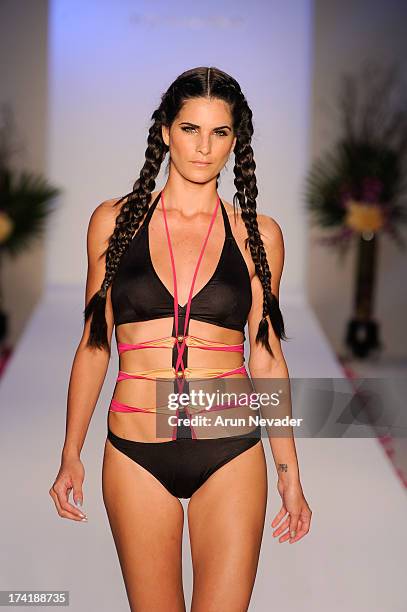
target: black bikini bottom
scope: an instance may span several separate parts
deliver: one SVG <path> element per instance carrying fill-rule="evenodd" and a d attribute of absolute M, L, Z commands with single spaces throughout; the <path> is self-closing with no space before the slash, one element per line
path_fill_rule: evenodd
<path fill-rule="evenodd" d="M 107 437 L 114 447 L 150 472 L 174 496 L 180 498 L 190 498 L 215 471 L 228 462 L 253 446 L 261 439 L 261 427 L 257 425 L 257 428 L 247 434 L 213 439 L 195 439 L 181 438 L 164 442 L 142 442 L 124 439 L 118 436 L 111 431 L 109 427 Z"/>

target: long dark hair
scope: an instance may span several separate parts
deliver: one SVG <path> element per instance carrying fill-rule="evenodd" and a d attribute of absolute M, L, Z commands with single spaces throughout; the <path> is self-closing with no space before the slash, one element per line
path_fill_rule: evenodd
<path fill-rule="evenodd" d="M 100 289 L 92 296 L 84 311 L 85 322 L 92 316 L 87 346 L 109 350 L 105 312 L 107 291 L 112 282 L 122 257 L 126 251 L 134 234 L 148 210 L 151 198 L 162 163 L 169 149 L 162 137 L 162 125 L 170 127 L 185 101 L 199 97 L 210 97 L 222 100 L 229 104 L 232 116 L 233 130 L 237 137 L 235 147 L 234 183 L 237 190 L 233 197 L 233 204 L 235 211 L 238 204 L 249 237 L 245 240 L 245 247 L 249 246 L 255 269 L 263 288 L 263 311 L 256 337 L 256 343 L 261 343 L 273 357 L 268 338 L 269 333 L 268 315 L 277 338 L 286 340 L 283 318 L 279 306 L 278 298 L 271 292 L 271 275 L 263 243 L 258 228 L 256 208 L 256 199 L 258 192 L 255 171 L 256 167 L 251 142 L 253 132 L 252 113 L 237 81 L 226 73 L 214 67 L 199 67 L 187 71 L 178 76 L 162 96 L 160 105 L 152 114 L 152 121 L 147 140 L 148 145 L 145 154 L 145 162 L 131 192 L 119 199 L 114 205 L 122 204 L 107 248 L 100 257 L 106 256 L 106 274 Z"/>

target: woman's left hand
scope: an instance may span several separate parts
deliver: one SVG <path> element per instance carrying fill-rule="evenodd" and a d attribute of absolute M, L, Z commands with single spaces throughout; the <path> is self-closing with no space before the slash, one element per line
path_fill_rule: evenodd
<path fill-rule="evenodd" d="M 292 483 L 278 480 L 277 487 L 283 502 L 281 509 L 275 517 L 271 524 L 273 528 L 285 517 L 288 512 L 289 516 L 285 520 L 273 533 L 274 537 L 280 536 L 288 527 L 287 532 L 278 539 L 280 543 L 287 541 L 293 543 L 299 540 L 309 532 L 312 512 L 304 496 L 301 485 L 299 481 Z"/>

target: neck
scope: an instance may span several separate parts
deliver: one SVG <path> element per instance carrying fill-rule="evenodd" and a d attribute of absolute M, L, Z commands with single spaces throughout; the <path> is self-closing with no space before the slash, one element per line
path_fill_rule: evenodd
<path fill-rule="evenodd" d="M 186 181 L 181 185 L 172 183 L 168 180 L 162 190 L 165 200 L 165 206 L 167 211 L 175 210 L 187 218 L 201 213 L 211 214 L 216 206 L 218 194 L 216 190 L 216 181 L 204 185 L 193 183 Z"/>

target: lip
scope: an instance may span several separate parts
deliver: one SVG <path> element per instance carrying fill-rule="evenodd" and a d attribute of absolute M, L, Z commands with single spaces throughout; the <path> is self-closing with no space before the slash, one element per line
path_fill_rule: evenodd
<path fill-rule="evenodd" d="M 210 165 L 211 162 L 192 161 L 191 163 L 195 164 L 193 165 L 202 166 L 206 166 Z"/>

